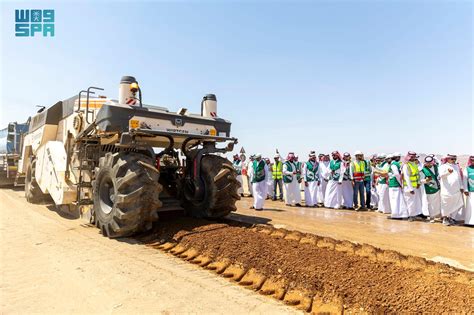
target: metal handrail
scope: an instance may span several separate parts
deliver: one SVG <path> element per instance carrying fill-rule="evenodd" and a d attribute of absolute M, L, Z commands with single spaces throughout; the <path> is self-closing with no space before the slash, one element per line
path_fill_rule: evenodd
<path fill-rule="evenodd" d="M 80 112 L 81 103 L 81 99 L 82 93 L 87 93 L 87 91 L 85 90 L 81 90 L 78 95 L 78 107 L 76 111 L 76 112 Z M 90 94 L 95 94 L 95 92 L 90 92 Z"/>
<path fill-rule="evenodd" d="M 87 93 L 86 110 L 86 122 L 90 124 L 89 120 L 88 119 L 90 111 L 89 110 L 89 96 L 91 92 L 90 90 L 95 89 L 93 90 L 98 90 L 102 91 L 104 90 L 103 88 L 95 87 L 92 86 L 87 89 Z M 91 112 L 93 112 L 92 110 Z"/>

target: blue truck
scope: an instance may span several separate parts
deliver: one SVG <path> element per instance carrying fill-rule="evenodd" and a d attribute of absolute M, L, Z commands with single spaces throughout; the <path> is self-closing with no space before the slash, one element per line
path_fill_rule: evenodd
<path fill-rule="evenodd" d="M 21 157 L 22 143 L 23 138 L 27 133 L 29 129 L 29 123 L 22 123 L 12 122 L 5 128 L 0 130 L 0 186 L 19 185 L 24 183 L 24 177 L 17 176 L 18 162 Z"/>

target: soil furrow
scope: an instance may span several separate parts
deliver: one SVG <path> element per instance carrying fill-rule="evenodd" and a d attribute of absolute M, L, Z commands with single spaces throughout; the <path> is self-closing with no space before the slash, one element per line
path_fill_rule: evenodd
<path fill-rule="evenodd" d="M 220 223 L 184 218 L 158 223 L 153 233 L 140 238 L 143 242 L 166 251 L 219 273 L 226 277 L 261 293 L 272 296 L 306 311 L 337 313 L 355 313 L 366 312 L 375 313 L 428 312 L 468 313 L 474 309 L 473 300 L 473 273 L 412 256 L 406 256 L 394 251 L 382 250 L 369 245 L 335 240 L 330 238 L 281 229 L 275 229 L 270 226 L 250 226 L 234 222 Z"/>

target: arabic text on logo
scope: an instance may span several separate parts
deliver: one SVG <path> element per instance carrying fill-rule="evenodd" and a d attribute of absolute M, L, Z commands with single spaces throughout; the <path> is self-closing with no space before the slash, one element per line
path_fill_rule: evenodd
<path fill-rule="evenodd" d="M 15 37 L 35 37 L 35 35 L 39 35 L 45 37 L 55 37 L 55 11 L 50 9 L 44 10 L 40 10 L 36 9 L 26 10 L 21 9 L 19 10 L 15 10 Z"/>

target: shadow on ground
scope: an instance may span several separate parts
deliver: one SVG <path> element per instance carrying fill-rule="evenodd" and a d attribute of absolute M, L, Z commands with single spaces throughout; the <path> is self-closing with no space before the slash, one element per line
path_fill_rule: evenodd
<path fill-rule="evenodd" d="M 79 211 L 75 209 L 77 207 L 63 206 L 58 206 L 54 204 L 47 204 L 46 207 L 51 211 L 55 212 L 61 217 L 70 220 L 75 220 L 80 219 L 80 215 Z"/>

